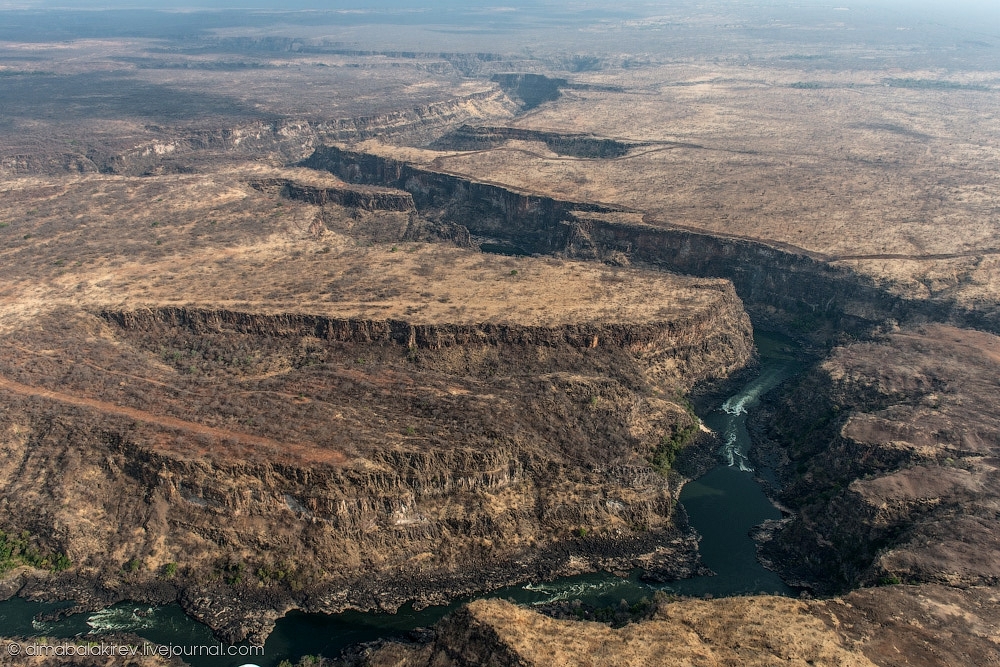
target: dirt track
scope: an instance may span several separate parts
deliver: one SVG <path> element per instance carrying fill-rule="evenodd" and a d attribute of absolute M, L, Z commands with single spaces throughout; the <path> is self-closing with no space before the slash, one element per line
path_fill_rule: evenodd
<path fill-rule="evenodd" d="M 336 452 L 310 445 L 286 443 L 260 436 L 216 428 L 164 415 L 160 415 L 91 398 L 25 385 L 0 376 L 0 389 L 22 395 L 37 397 L 88 408 L 101 412 L 124 416 L 135 420 L 168 428 L 211 437 L 222 443 L 233 442 L 265 448 L 272 452 L 283 453 L 307 460 L 338 464 L 343 464 L 347 458 L 340 452 Z"/>

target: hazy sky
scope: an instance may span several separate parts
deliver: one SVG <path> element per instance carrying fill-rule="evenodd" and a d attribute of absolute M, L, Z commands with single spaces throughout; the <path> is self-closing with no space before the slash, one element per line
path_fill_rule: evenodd
<path fill-rule="evenodd" d="M 18 9 L 39 10 L 63 8 L 72 10 L 109 9 L 135 9 L 174 10 L 183 9 L 230 10 L 243 8 L 253 10 L 368 10 L 381 16 L 377 23 L 393 22 L 396 15 L 409 24 L 432 24 L 440 22 L 446 13 L 449 20 L 460 20 L 486 8 L 501 10 L 491 14 L 493 23 L 516 26 L 519 18 L 560 16 L 564 18 L 579 11 L 582 18 L 588 11 L 594 15 L 636 17 L 691 14 L 701 16 L 742 15 L 751 20 L 766 21 L 770 18 L 794 18 L 806 10 L 813 13 L 838 10 L 853 27 L 895 27 L 894 21 L 899 21 L 899 25 L 920 23 L 948 28 L 956 28 L 988 37 L 1000 38 L 1000 0 L 628 0 L 612 3 L 594 0 L 0 0 L 0 11 Z M 362 14 L 354 16 L 354 22 L 365 22 Z M 421 10 L 426 10 L 426 22 L 420 19 Z"/>
<path fill-rule="evenodd" d="M 860 1 L 812 0 L 717 0 L 717 2 L 665 1 L 658 2 L 637 0 L 611 3 L 587 0 L 400 0 L 125 0 L 0 0 L 0 8 L 72 8 L 76 9 L 167 8 L 203 8 L 207 9 L 232 8 L 300 9 L 395 8 L 491 6 L 516 8 L 557 7 L 564 9 L 578 8 L 622 8 L 635 9 L 654 15 L 658 10 L 687 5 L 709 6 L 715 4 L 733 7 L 801 6 L 861 8 L 876 6 L 905 11 L 925 11 L 941 14 L 974 12 L 993 13 L 1000 11 L 1000 0 L 864 0 Z"/>

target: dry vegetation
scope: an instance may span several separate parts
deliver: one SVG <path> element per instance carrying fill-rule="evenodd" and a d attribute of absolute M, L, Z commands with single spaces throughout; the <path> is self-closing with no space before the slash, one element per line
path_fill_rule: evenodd
<path fill-rule="evenodd" d="M 369 144 L 369 148 L 450 172 L 563 198 L 601 202 L 643 210 L 655 224 L 674 225 L 793 247 L 829 261 L 845 263 L 882 281 L 889 289 L 919 297 L 951 295 L 965 305 L 998 298 L 1000 287 L 995 258 L 1000 227 L 1000 139 L 996 114 L 1000 84 L 996 71 L 949 75 L 935 70 L 893 75 L 875 71 L 851 72 L 691 65 L 602 72 L 582 78 L 597 83 L 614 81 L 624 92 L 567 91 L 562 98 L 516 121 L 517 128 L 568 133 L 586 133 L 643 142 L 675 142 L 679 145 L 637 147 L 623 158 L 601 160 L 556 156 L 544 144 L 514 141 L 498 148 L 455 155 L 413 151 Z"/>
<path fill-rule="evenodd" d="M 661 603 L 649 619 L 616 630 L 600 623 L 556 620 L 499 600 L 477 601 L 454 618 L 439 625 L 435 643 L 421 646 L 390 644 L 367 654 L 364 664 L 373 667 L 425 667 L 441 664 L 457 653 L 485 663 L 540 666 L 585 665 L 692 665 L 703 667 L 783 665 L 925 667 L 968 664 L 985 665 L 996 663 L 996 635 L 1000 622 L 994 593 L 989 589 L 956 590 L 934 585 L 920 587 L 904 586 L 857 591 L 845 597 L 821 601 L 799 601 L 770 597 L 750 597 L 711 601 L 685 600 Z"/>
<path fill-rule="evenodd" d="M 338 206 L 315 206 L 256 191 L 247 184 L 253 178 L 281 176 L 314 185 L 337 185 L 336 180 L 302 170 L 256 169 L 203 174 L 150 177 L 82 176 L 67 179 L 25 178 L 6 181 L 0 201 L 3 321 L 8 326 L 29 314 L 61 304 L 130 309 L 168 304 L 269 312 L 302 312 L 371 319 L 401 319 L 414 323 L 513 323 L 536 326 L 613 320 L 622 324 L 681 319 L 718 306 L 725 282 L 551 259 L 509 258 L 477 253 L 447 245 L 403 241 L 410 213 L 349 210 Z"/>
<path fill-rule="evenodd" d="M 653 568 L 663 576 L 690 575 L 697 567 L 695 540 L 672 524 L 678 480 L 650 466 L 671 436 L 696 430 L 676 392 L 739 367 L 749 358 L 749 321 L 729 283 L 549 258 L 508 258 L 415 239 L 418 212 L 309 204 L 259 184 L 280 179 L 315 188 L 345 188 L 335 177 L 290 166 L 333 141 L 441 171 L 572 201 L 609 203 L 628 211 L 580 215 L 752 239 L 860 272 L 895 294 L 992 309 L 1000 298 L 1000 88 L 994 37 L 870 16 L 829 7 L 760 5 L 739 10 L 701 2 L 657 8 L 658 16 L 598 12 L 555 32 L 549 17 L 515 12 L 511 30 L 475 13 L 470 33 L 451 25 L 359 24 L 339 15 L 326 26 L 292 15 L 283 25 L 199 26 L 187 37 L 15 37 L 0 29 L 0 302 L 0 475 L 3 529 L 30 529 L 32 546 L 69 555 L 72 570 L 56 580 L 41 574 L 22 592 L 83 598 L 96 606 L 127 597 L 184 601 L 187 611 L 233 638 L 262 638 L 285 609 L 393 608 L 409 599 L 438 602 L 487 587 L 589 569 Z M 954 664 L 941 639 L 956 640 L 964 664 L 996 662 L 996 564 L 996 338 L 933 325 L 835 351 L 785 422 L 790 498 L 808 521 L 784 558 L 815 584 L 841 565 L 832 588 L 910 580 L 924 585 L 858 591 L 825 603 L 759 598 L 667 604 L 647 623 L 619 629 L 557 621 L 499 602 L 475 602 L 446 631 L 483 628 L 501 658 L 517 664 L 841 664 Z M 420 345 L 322 337 L 295 316 L 323 316 L 375 329 L 391 320 L 410 326 L 494 328 L 475 345 Z M 434 140 L 464 123 L 535 131 L 482 151 L 431 150 Z M 521 114 L 528 101 L 489 77 L 515 71 L 568 79 L 560 98 Z M 557 151 L 538 132 L 622 140 L 627 153 L 595 160 Z M 428 664 L 436 647 L 386 649 L 393 664 Z M 550 334 L 560 328 L 594 335 L 593 345 Z M 829 382 L 856 401 L 828 402 Z M 482 640 L 466 633 L 460 651 Z"/>
<path fill-rule="evenodd" d="M 616 630 L 600 623 L 556 620 L 502 601 L 482 600 L 469 605 L 466 612 L 441 631 L 437 644 L 416 649 L 390 646 L 375 654 L 367 664 L 377 667 L 400 664 L 410 667 L 438 664 L 450 647 L 465 645 L 465 654 L 485 665 L 491 657 L 499 664 L 550 665 L 554 667 L 612 665 L 626 667 L 652 665 L 697 665 L 701 667 L 786 665 L 819 665 L 827 667 L 870 667 L 874 664 L 816 615 L 808 603 L 773 597 L 752 597 L 715 601 L 687 601 L 662 604 L 651 619 Z"/>

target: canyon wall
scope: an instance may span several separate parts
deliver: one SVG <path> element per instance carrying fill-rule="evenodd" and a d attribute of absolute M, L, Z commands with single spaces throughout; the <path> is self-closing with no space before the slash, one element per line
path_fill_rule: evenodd
<path fill-rule="evenodd" d="M 1000 339 L 987 333 L 929 324 L 918 329 L 896 331 L 881 341 L 839 347 L 816 369 L 773 400 L 758 418 L 759 457 L 777 453 L 783 488 L 776 490 L 782 502 L 795 511 L 793 518 L 764 530 L 764 554 L 788 579 L 823 593 L 842 592 L 862 586 L 893 583 L 938 584 L 961 587 L 996 586 L 1000 579 L 995 498 L 1000 495 L 996 465 L 1000 436 L 995 401 Z"/>
<path fill-rule="evenodd" d="M 521 107 L 498 86 L 458 98 L 371 115 L 309 120 L 293 119 L 261 119 L 236 121 L 229 118 L 219 118 L 216 127 L 204 122 L 191 127 L 163 127 L 156 125 L 145 125 L 142 132 L 129 142 L 129 137 L 116 137 L 111 141 L 97 140 L 90 146 L 78 151 L 67 151 L 64 146 L 41 146 L 35 153 L 0 155 L 0 173 L 7 176 L 98 172 L 110 174 L 140 175 L 185 172 L 201 159 L 224 160 L 238 158 L 270 156 L 282 162 L 301 160 L 325 142 L 360 141 L 374 137 L 387 138 L 419 144 L 429 142 L 449 128 L 466 121 L 498 120 L 511 118 Z"/>
<path fill-rule="evenodd" d="M 821 333 L 834 338 L 839 332 L 864 333 L 890 319 L 902 322 L 951 321 L 958 325 L 1000 331 L 1000 313 L 996 309 L 968 310 L 945 298 L 923 300 L 905 299 L 879 287 L 872 279 L 819 258 L 748 240 L 724 237 L 675 228 L 655 222 L 639 224 L 627 221 L 629 210 L 601 204 L 558 200 L 429 170 L 380 156 L 326 147 L 317 149 L 302 165 L 331 172 L 348 182 L 387 186 L 411 192 L 419 214 L 465 226 L 474 237 L 484 237 L 501 250 L 519 254 L 558 254 L 578 258 L 612 262 L 631 261 L 689 275 L 720 277 L 731 280 L 758 325 L 799 335 Z"/>
<path fill-rule="evenodd" d="M 0 529 L 28 530 L 48 550 L 67 554 L 73 566 L 63 573 L 24 572 L 15 588 L 23 596 L 72 597 L 89 608 L 121 600 L 180 602 L 186 611 L 229 639 L 262 639 L 287 609 L 334 612 L 346 609 L 394 609 L 411 599 L 419 606 L 517 582 L 599 569 L 626 571 L 637 567 L 662 580 L 699 573 L 696 536 L 677 526 L 674 510 L 681 479 L 651 462 L 665 441 L 691 426 L 693 417 L 675 396 L 697 380 L 722 376 L 748 362 L 752 348 L 749 322 L 730 286 L 714 282 L 715 305 L 667 322 L 535 326 L 431 323 L 175 308 L 101 312 L 99 316 L 53 315 L 52 325 L 17 338 L 17 346 L 58 346 L 75 369 L 67 375 L 48 367 L 60 361 L 9 349 L 0 383 L 7 407 L 1 418 L 0 480 L 5 504 Z"/>

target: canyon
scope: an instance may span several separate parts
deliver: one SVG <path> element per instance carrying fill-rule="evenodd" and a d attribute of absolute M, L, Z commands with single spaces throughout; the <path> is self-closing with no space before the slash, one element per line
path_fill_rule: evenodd
<path fill-rule="evenodd" d="M 767 395 L 750 419 L 752 467 L 785 516 L 754 529 L 761 561 L 801 592 L 802 598 L 658 599 L 625 627 L 560 618 L 500 600 L 475 600 L 409 641 L 381 641 L 320 661 L 367 665 L 590 664 L 997 664 L 999 651 L 996 379 L 1000 353 L 997 159 L 995 42 L 958 41 L 928 24 L 857 51 L 898 16 L 864 24 L 846 11 L 835 17 L 856 32 L 845 38 L 824 9 L 783 9 L 823 38 L 802 43 L 749 9 L 723 28 L 755 57 L 705 42 L 717 20 L 690 8 L 682 17 L 559 18 L 592 37 L 586 56 L 574 30 L 553 36 L 548 17 L 513 12 L 519 32 L 482 32 L 483 48 L 456 32 L 442 51 L 440 25 L 379 14 L 312 27 L 290 13 L 279 37 L 244 26 L 178 35 L 51 40 L 43 13 L 16 15 L 29 29 L 22 40 L 0 27 L 0 194 L 0 538 L 0 597 L 73 601 L 53 617 L 128 602 L 178 605 L 226 641 L 261 643 L 288 612 L 388 611 L 434 605 L 516 584 L 600 570 L 666 581 L 708 573 L 677 498 L 684 483 L 714 464 L 721 437 L 702 428 L 689 398 L 710 406 L 756 367 L 753 329 L 780 332 L 800 342 L 811 368 Z M 782 33 L 782 42 L 732 25 Z"/>

